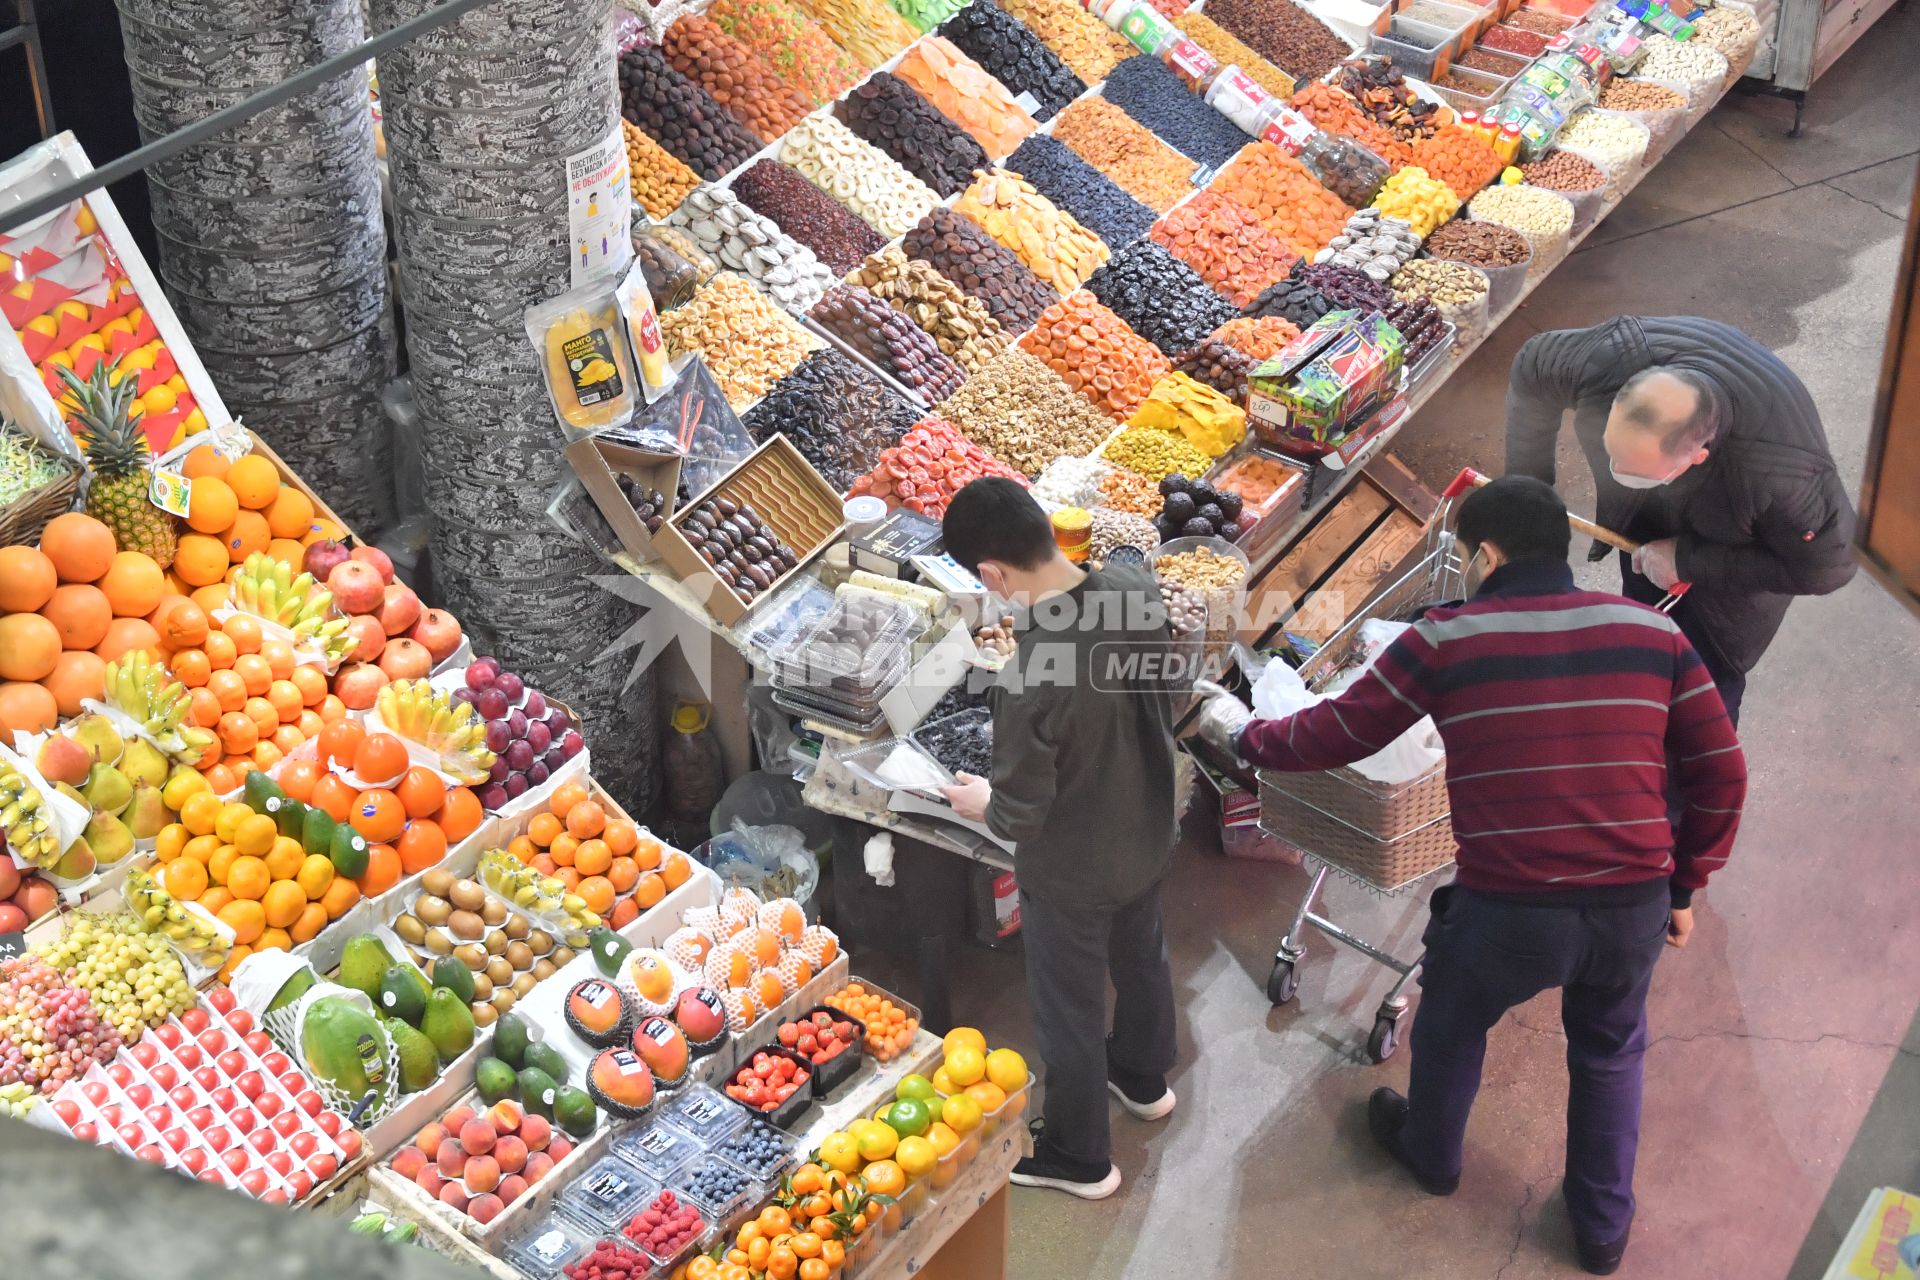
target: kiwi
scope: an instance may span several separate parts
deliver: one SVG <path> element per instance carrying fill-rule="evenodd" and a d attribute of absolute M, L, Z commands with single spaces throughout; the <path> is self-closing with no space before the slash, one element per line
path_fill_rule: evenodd
<path fill-rule="evenodd" d="M 422 874 L 421 886 L 425 893 L 446 898 L 456 878 L 452 871 L 444 867 L 430 869 Z"/>
<path fill-rule="evenodd" d="M 484 972 L 497 988 L 510 983 L 514 975 L 513 967 L 501 956 L 494 956 L 487 959 L 484 966 Z"/>
<path fill-rule="evenodd" d="M 575 952 L 571 948 L 562 946 L 556 948 L 550 953 L 549 957 L 557 967 L 563 967 L 574 958 Z"/>
<path fill-rule="evenodd" d="M 490 955 L 496 956 L 503 955 L 510 944 L 503 931 L 495 929 L 488 931 L 483 939 L 483 945 Z"/>
<path fill-rule="evenodd" d="M 486 900 L 486 893 L 476 881 L 461 879 L 454 882 L 446 895 L 455 908 L 471 912 L 478 912 Z"/>
<path fill-rule="evenodd" d="M 426 931 L 423 945 L 427 951 L 436 956 L 445 956 L 453 953 L 455 945 L 443 931 L 435 929 Z"/>
<path fill-rule="evenodd" d="M 514 978 L 510 986 L 516 996 L 524 998 L 531 990 L 538 980 L 530 973 L 523 973 Z"/>
<path fill-rule="evenodd" d="M 430 894 L 423 893 L 416 898 L 413 907 L 413 913 L 424 923 L 431 926 L 440 926 L 448 924 L 453 908 L 446 899 Z"/>
<path fill-rule="evenodd" d="M 494 984 L 492 980 L 485 972 L 473 974 L 474 998 L 476 1002 L 483 1002 L 490 999 L 494 992 Z"/>
<path fill-rule="evenodd" d="M 489 898 L 481 905 L 480 913 L 483 920 L 488 926 L 497 927 L 504 925 L 509 916 L 509 911 L 505 904 L 495 899 Z"/>
<path fill-rule="evenodd" d="M 558 967 L 550 959 L 543 958 L 535 960 L 531 972 L 537 981 L 544 980 L 557 972 Z"/>
<path fill-rule="evenodd" d="M 534 957 L 529 947 L 523 942 L 509 942 L 502 954 L 515 971 L 528 971 L 534 963 Z"/>
<path fill-rule="evenodd" d="M 531 924 L 525 917 L 510 914 L 502 925 L 504 931 L 510 940 L 519 941 L 525 941 L 531 933 Z"/>
<path fill-rule="evenodd" d="M 484 1028 L 493 1025 L 499 1016 L 498 1012 L 491 1004 L 476 1000 L 471 1008 L 473 1020 L 476 1028 Z"/>
<path fill-rule="evenodd" d="M 478 915 L 465 910 L 454 910 L 447 920 L 447 927 L 455 936 L 465 940 L 479 940 L 485 932 L 485 924 Z"/>
<path fill-rule="evenodd" d="M 394 932 L 404 941 L 411 945 L 417 946 L 424 945 L 426 934 L 426 927 L 417 917 L 410 914 L 403 914 L 393 922 Z"/>
<path fill-rule="evenodd" d="M 546 955 L 552 951 L 554 946 L 554 940 L 550 934 L 543 930 L 535 929 L 528 934 L 526 940 L 536 956 Z"/>
<path fill-rule="evenodd" d="M 483 948 L 475 944 L 466 944 L 455 949 L 453 954 L 472 971 L 479 972 L 485 968 L 488 958 Z"/>
<path fill-rule="evenodd" d="M 510 989 L 497 989 L 489 1002 L 496 1013 L 503 1014 L 511 1011 L 517 1000 L 516 994 Z"/>

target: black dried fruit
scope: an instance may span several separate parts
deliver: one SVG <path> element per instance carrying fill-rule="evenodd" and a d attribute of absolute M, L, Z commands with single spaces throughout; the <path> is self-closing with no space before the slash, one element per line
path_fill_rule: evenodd
<path fill-rule="evenodd" d="M 1187 493 L 1191 483 L 1183 474 L 1176 472 L 1165 477 L 1160 481 L 1159 490 L 1163 496 Z"/>
<path fill-rule="evenodd" d="M 1237 520 L 1243 511 L 1243 497 L 1233 490 L 1217 490 L 1216 504 L 1228 521 Z"/>
<path fill-rule="evenodd" d="M 1184 523 L 1181 529 L 1182 535 L 1192 537 L 1209 537 L 1214 535 L 1214 526 L 1204 519 L 1196 516 Z"/>
<path fill-rule="evenodd" d="M 1062 143 L 1050 135 L 1034 133 L 1021 143 L 1004 166 L 1026 178 L 1037 190 L 1104 240 L 1114 251 L 1145 237 L 1156 217 L 1155 212 L 1128 193 Z"/>
<path fill-rule="evenodd" d="M 1217 528 L 1227 520 L 1222 508 L 1216 503 L 1208 503 L 1199 507 L 1195 514 L 1200 519 L 1204 520 L 1210 525 Z"/>
<path fill-rule="evenodd" d="M 1212 290 L 1192 268 L 1152 240 L 1141 240 L 1119 251 L 1087 281 L 1087 288 L 1126 323 L 1170 358 L 1191 348 L 1219 326 L 1239 314 L 1231 303 Z"/>
<path fill-rule="evenodd" d="M 1219 167 L 1232 159 L 1250 140 L 1248 135 L 1228 118 L 1207 104 L 1203 97 L 1188 90 L 1178 75 L 1159 58 L 1143 57 L 1123 61 L 1109 75 L 1101 94 L 1188 158 L 1208 167 Z"/>
<path fill-rule="evenodd" d="M 1176 524 L 1181 524 L 1195 517 L 1199 512 L 1191 495 L 1183 492 L 1176 492 L 1167 496 L 1163 508 L 1163 513 L 1168 519 Z"/>

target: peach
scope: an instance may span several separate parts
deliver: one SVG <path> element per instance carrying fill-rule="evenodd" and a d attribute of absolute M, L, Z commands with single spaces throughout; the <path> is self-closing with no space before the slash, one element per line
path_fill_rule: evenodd
<path fill-rule="evenodd" d="M 504 1135 L 497 1142 L 491 1155 L 504 1175 L 520 1172 L 525 1166 L 530 1154 L 524 1142 L 518 1136 Z"/>
<path fill-rule="evenodd" d="M 458 648 L 463 636 L 461 625 L 451 613 L 440 609 L 425 609 L 408 633 L 410 638 L 426 647 L 432 656 L 436 665 L 449 659 Z"/>
<path fill-rule="evenodd" d="M 362 560 L 347 560 L 336 565 L 327 577 L 327 588 L 333 595 L 335 603 L 345 612 L 351 614 L 371 614 L 381 607 L 384 601 L 385 584 L 376 568 Z"/>
<path fill-rule="evenodd" d="M 467 1121 L 476 1118 L 477 1113 L 473 1108 L 463 1105 L 451 1109 L 441 1117 L 440 1124 L 451 1134 L 457 1134 Z"/>
<path fill-rule="evenodd" d="M 453 1138 L 447 1138 L 442 1141 L 436 1155 L 436 1164 L 441 1174 L 447 1178 L 457 1178 L 462 1177 L 468 1154 L 459 1141 Z"/>
<path fill-rule="evenodd" d="M 496 1143 L 497 1136 L 492 1125 L 483 1119 L 476 1118 L 465 1122 L 459 1132 L 459 1144 L 469 1156 L 481 1155 L 491 1151 Z"/>
<path fill-rule="evenodd" d="M 414 1146 L 430 1158 L 437 1156 L 440 1144 L 448 1136 L 448 1131 L 444 1125 L 436 1122 L 424 1126 L 416 1136 Z"/>
<path fill-rule="evenodd" d="M 465 1190 L 457 1182 L 448 1182 L 441 1187 L 437 1197 L 440 1201 L 461 1212 L 465 1212 L 469 1206 L 469 1198 Z"/>
<path fill-rule="evenodd" d="M 390 557 L 383 551 L 373 546 L 363 545 L 353 549 L 349 556 L 352 560 L 370 565 L 378 572 L 384 584 L 393 582 L 396 573 Z"/>
<path fill-rule="evenodd" d="M 544 1117 L 530 1113 L 524 1115 L 518 1128 L 518 1135 L 530 1152 L 544 1152 L 551 1141 L 552 1132 L 551 1122 Z"/>
<path fill-rule="evenodd" d="M 571 1152 L 575 1144 L 568 1138 L 557 1135 L 552 1138 L 545 1152 L 556 1164 L 561 1161 Z"/>
<path fill-rule="evenodd" d="M 497 1194 L 485 1193 L 473 1197 L 467 1207 L 467 1212 L 477 1223 L 486 1224 L 499 1215 L 505 1208 L 505 1202 Z"/>
<path fill-rule="evenodd" d="M 510 1205 L 528 1190 L 527 1180 L 518 1174 L 509 1174 L 502 1178 L 500 1185 L 496 1188 L 495 1193 L 504 1203 Z"/>
<path fill-rule="evenodd" d="M 352 618 L 347 627 L 347 634 L 356 642 L 346 655 L 352 662 L 373 662 L 378 659 L 387 642 L 387 634 L 375 615 L 360 615 Z"/>
<path fill-rule="evenodd" d="M 405 632 L 415 624 L 422 611 L 421 601 L 411 588 L 401 583 L 391 582 L 385 587 L 382 603 L 376 614 L 388 636 L 396 636 Z"/>
<path fill-rule="evenodd" d="M 430 1196 L 437 1197 L 446 1180 L 434 1165 L 425 1165 L 415 1177 L 413 1182 Z"/>
<path fill-rule="evenodd" d="M 554 1161 L 546 1152 L 535 1152 L 528 1156 L 522 1175 L 529 1186 L 536 1184 L 551 1171 Z"/>
<path fill-rule="evenodd" d="M 462 1175 L 470 1192 L 490 1192 L 497 1186 L 502 1177 L 502 1171 L 496 1159 L 490 1155 L 475 1155 L 469 1157 Z"/>
<path fill-rule="evenodd" d="M 398 1175 L 413 1180 L 428 1164 L 427 1156 L 418 1147 L 410 1146 L 401 1149 L 394 1157 L 390 1165 Z"/>
<path fill-rule="evenodd" d="M 407 638 L 389 638 L 377 664 L 380 670 L 391 680 L 427 678 L 432 669 L 433 659 L 425 647 Z"/>
<path fill-rule="evenodd" d="M 513 1134 L 518 1130 L 525 1115 L 524 1111 L 516 1101 L 509 1099 L 495 1103 L 489 1110 L 486 1117 L 498 1134 L 503 1135 Z"/>

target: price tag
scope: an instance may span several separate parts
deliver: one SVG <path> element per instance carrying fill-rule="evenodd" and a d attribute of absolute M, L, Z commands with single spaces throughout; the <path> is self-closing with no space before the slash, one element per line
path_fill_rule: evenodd
<path fill-rule="evenodd" d="M 1202 166 L 1193 173 L 1190 183 L 1197 188 L 1202 188 L 1208 185 L 1215 175 L 1217 171 L 1214 167 Z"/>
<path fill-rule="evenodd" d="M 1041 107 L 1037 98 L 1030 91 L 1023 91 L 1015 96 L 1014 100 L 1028 115 L 1037 117 Z"/>
<path fill-rule="evenodd" d="M 24 954 L 27 949 L 24 933 L 19 932 L 0 933 L 0 960 L 10 959 Z"/>
<path fill-rule="evenodd" d="M 174 516 L 184 518 L 188 513 L 191 481 L 182 474 L 156 469 L 152 473 L 149 493 L 150 501 L 156 506 Z"/>

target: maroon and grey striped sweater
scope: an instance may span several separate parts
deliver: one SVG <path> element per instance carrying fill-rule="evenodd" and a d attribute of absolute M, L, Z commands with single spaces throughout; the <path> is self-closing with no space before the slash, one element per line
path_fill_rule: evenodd
<path fill-rule="evenodd" d="M 1444 742 L 1453 827 L 1458 846 L 1456 883 L 1473 890 L 1543 902 L 1593 904 L 1645 900 L 1667 883 L 1674 906 L 1686 906 L 1731 851 L 1747 786 L 1744 757 L 1718 692 L 1690 644 L 1666 615 L 1616 596 L 1577 590 L 1564 562 L 1531 561 L 1499 567 L 1468 602 L 1432 609 L 1383 652 L 1372 668 L 1340 695 L 1281 720 L 1255 720 L 1241 733 L 1239 752 L 1250 764 L 1283 771 L 1318 771 L 1364 759 L 1430 714 Z M 1665 791 L 1671 779 L 1685 806 L 1676 824 L 1670 823 Z"/>

